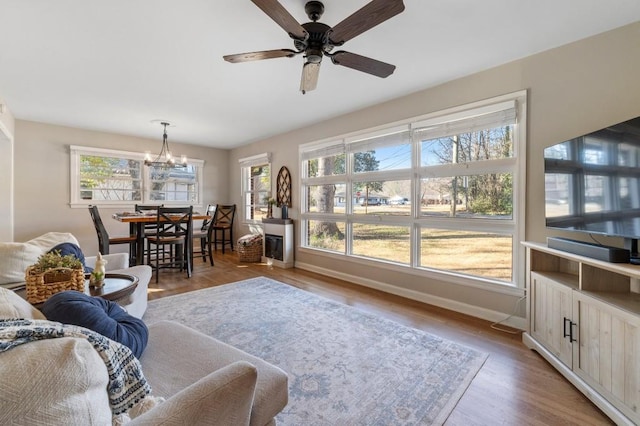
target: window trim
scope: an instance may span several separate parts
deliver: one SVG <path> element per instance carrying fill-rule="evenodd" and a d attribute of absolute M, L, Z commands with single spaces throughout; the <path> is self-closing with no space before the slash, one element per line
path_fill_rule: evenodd
<path fill-rule="evenodd" d="M 80 155 L 112 156 L 137 160 L 143 162 L 145 157 L 145 153 L 109 149 L 103 148 L 69 145 L 70 155 L 70 200 L 69 204 L 71 208 L 85 208 L 90 205 L 97 205 L 112 208 L 127 208 L 137 204 L 148 204 L 157 203 L 157 201 L 148 199 L 150 183 L 150 177 L 148 167 L 142 166 L 142 199 L 137 201 L 105 200 L 84 200 L 80 198 Z M 203 169 L 205 162 L 204 160 L 188 158 L 188 163 L 197 166 L 198 191 L 198 202 L 192 204 L 195 206 L 200 207 L 204 206 L 203 201 Z M 171 206 L 181 206 L 186 204 L 181 201 L 163 201 L 163 204 Z"/>
<path fill-rule="evenodd" d="M 299 189 L 301 228 L 298 243 L 300 250 L 310 253 L 320 253 L 326 256 L 349 260 L 354 259 L 384 268 L 425 275 L 442 277 L 447 281 L 453 281 L 483 288 L 489 286 L 509 292 L 521 292 L 525 284 L 524 274 L 525 250 L 519 245 L 525 234 L 526 178 L 527 90 L 516 92 L 378 126 L 299 146 L 299 161 L 301 176 L 301 184 Z M 428 226 L 451 228 L 451 219 L 420 217 L 420 205 L 412 201 L 412 213 L 410 217 L 387 215 L 361 217 L 352 213 L 347 204 L 346 213 L 326 214 L 307 211 L 305 190 L 310 185 L 344 183 L 348 189 L 354 181 L 398 178 L 412 180 L 412 195 L 414 200 L 418 199 L 420 189 L 417 184 L 426 175 L 448 176 L 457 175 L 476 175 L 488 171 L 493 173 L 507 171 L 514 175 L 512 218 L 502 221 L 479 219 L 452 219 L 464 229 L 475 230 L 479 228 L 491 233 L 502 233 L 512 236 L 512 271 L 511 282 L 479 276 L 472 276 L 451 271 L 431 269 L 419 266 L 418 253 L 411 253 L 411 265 L 405 265 L 352 255 L 349 249 L 349 240 L 345 241 L 345 252 L 336 252 L 304 245 L 308 220 L 325 220 L 352 223 L 386 223 L 390 225 L 410 222 L 413 229 L 428 222 Z M 348 144 L 387 134 L 396 133 L 407 127 L 412 131 L 427 125 L 433 126 L 453 120 L 457 121 L 495 113 L 510 106 L 515 109 L 515 124 L 512 128 L 514 141 L 513 148 L 513 157 L 493 160 L 488 164 L 481 162 L 435 166 L 421 166 L 419 155 L 419 142 L 413 141 L 413 163 L 411 168 L 388 171 L 374 171 L 355 175 L 348 169 L 346 175 L 314 177 L 306 177 L 306 160 L 314 157 L 309 154 L 322 152 L 323 147 L 343 143 L 346 156 L 352 155 Z M 412 242 L 413 251 L 418 251 L 420 247 Z M 353 158 L 349 157 L 345 160 L 348 166 Z M 419 240 L 419 234 L 411 237 Z"/>
<path fill-rule="evenodd" d="M 269 193 L 271 193 L 273 173 L 271 159 L 271 153 L 267 152 L 255 155 L 238 159 L 241 177 L 241 190 L 242 210 L 241 208 L 242 216 L 242 223 L 247 225 L 262 224 L 261 220 L 255 219 L 247 219 L 247 214 L 245 198 L 246 194 L 251 191 L 246 187 L 250 173 L 250 168 L 255 166 L 268 165 L 269 167 Z"/>

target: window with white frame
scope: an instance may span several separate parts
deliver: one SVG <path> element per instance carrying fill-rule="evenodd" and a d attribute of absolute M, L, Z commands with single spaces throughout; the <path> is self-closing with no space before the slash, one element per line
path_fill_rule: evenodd
<path fill-rule="evenodd" d="M 301 180 L 301 244 L 304 249 L 323 251 L 327 254 L 362 258 L 392 267 L 444 272 L 473 280 L 515 285 L 523 254 L 518 244 L 524 235 L 525 122 L 526 91 L 496 98 L 321 142 L 300 146 Z"/>
<path fill-rule="evenodd" d="M 242 186 L 243 212 L 244 223 L 256 223 L 261 221 L 261 219 L 267 216 L 269 198 L 271 198 L 271 172 L 270 155 L 266 153 L 254 156 L 240 159 Z"/>
<path fill-rule="evenodd" d="M 133 204 L 156 203 L 161 202 L 166 205 L 200 205 L 202 198 L 202 172 L 204 161 L 189 158 L 187 167 L 174 169 L 144 166 L 144 154 L 140 153 L 76 146 L 70 146 L 71 206 L 80 207 L 92 204 L 124 207 Z"/>

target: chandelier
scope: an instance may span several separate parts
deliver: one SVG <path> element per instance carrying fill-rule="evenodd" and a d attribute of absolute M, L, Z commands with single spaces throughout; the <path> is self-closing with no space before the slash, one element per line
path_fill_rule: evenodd
<path fill-rule="evenodd" d="M 146 152 L 144 163 L 147 166 L 162 168 L 183 168 L 187 167 L 187 156 L 182 155 L 178 164 L 172 155 L 168 145 L 166 128 L 171 125 L 169 122 L 163 121 L 159 123 L 164 126 L 163 141 L 162 147 L 160 152 L 156 158 L 152 160 L 150 154 Z"/>

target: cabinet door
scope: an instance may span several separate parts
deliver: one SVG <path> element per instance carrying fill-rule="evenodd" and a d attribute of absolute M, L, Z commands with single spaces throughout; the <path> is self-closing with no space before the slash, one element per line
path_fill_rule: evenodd
<path fill-rule="evenodd" d="M 582 293 L 576 292 L 574 299 L 574 317 L 578 324 L 579 344 L 575 345 L 574 360 L 574 371 L 584 380 L 635 422 L 640 424 L 640 319 L 636 316 Z"/>
<path fill-rule="evenodd" d="M 535 272 L 531 272 L 531 324 L 530 324 L 532 336 L 566 365 L 572 368 L 572 343 L 566 333 L 570 332 L 572 313 L 572 296 L 573 290 L 569 287 L 559 283 L 550 278 Z"/>

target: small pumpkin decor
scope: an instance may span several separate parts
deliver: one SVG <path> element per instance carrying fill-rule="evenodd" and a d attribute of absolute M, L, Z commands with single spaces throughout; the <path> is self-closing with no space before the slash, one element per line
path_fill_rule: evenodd
<path fill-rule="evenodd" d="M 62 256 L 58 250 L 54 250 L 40 256 L 35 264 L 28 267 L 25 273 L 27 300 L 33 304 L 41 303 L 45 301 L 54 294 L 67 290 L 74 290 L 83 292 L 85 284 L 84 273 L 84 269 L 81 261 L 72 254 Z"/>

